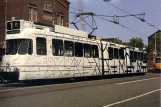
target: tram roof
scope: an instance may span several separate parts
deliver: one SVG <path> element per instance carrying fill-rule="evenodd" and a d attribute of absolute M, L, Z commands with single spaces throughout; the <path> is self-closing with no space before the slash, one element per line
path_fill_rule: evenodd
<path fill-rule="evenodd" d="M 86 32 L 74 29 L 61 26 L 57 25 L 55 25 L 55 32 L 57 32 L 65 34 L 74 35 L 82 37 L 88 38 L 88 33 Z"/>

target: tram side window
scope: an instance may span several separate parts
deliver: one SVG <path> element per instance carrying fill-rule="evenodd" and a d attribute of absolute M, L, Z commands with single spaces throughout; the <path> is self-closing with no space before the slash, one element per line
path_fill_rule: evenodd
<path fill-rule="evenodd" d="M 32 40 L 29 41 L 28 54 L 31 55 L 32 55 L 33 51 L 33 44 Z"/>
<path fill-rule="evenodd" d="M 117 48 L 114 48 L 114 57 L 115 59 L 119 59 L 118 50 Z"/>
<path fill-rule="evenodd" d="M 91 54 L 92 57 L 94 58 L 98 58 L 99 56 L 98 50 L 98 46 L 96 45 L 92 45 Z"/>
<path fill-rule="evenodd" d="M 146 61 L 147 61 L 147 54 L 145 52 L 143 55 L 143 60 Z"/>
<path fill-rule="evenodd" d="M 75 56 L 78 57 L 83 57 L 83 44 L 81 43 L 75 42 Z"/>
<path fill-rule="evenodd" d="M 91 57 L 91 45 L 87 44 L 84 44 L 84 57 Z"/>
<path fill-rule="evenodd" d="M 125 59 L 124 53 L 124 49 L 119 49 L 119 55 L 120 59 Z"/>
<path fill-rule="evenodd" d="M 65 49 L 64 47 L 65 50 L 64 55 L 67 56 L 74 56 L 73 46 L 73 42 L 69 41 L 64 41 L 64 43 Z"/>
<path fill-rule="evenodd" d="M 28 39 L 15 39 L 11 40 L 7 40 L 6 43 L 7 47 L 6 48 L 6 55 L 14 55 L 18 53 L 20 55 L 24 55 L 28 54 L 31 55 L 32 53 L 32 46 L 33 48 L 32 44 L 32 40 Z"/>
<path fill-rule="evenodd" d="M 141 52 L 137 52 L 138 54 L 138 60 L 141 60 Z"/>
<path fill-rule="evenodd" d="M 36 45 L 37 49 L 36 47 L 37 51 L 37 55 L 46 55 L 47 54 L 46 45 L 46 38 L 37 37 L 36 40 Z"/>
<path fill-rule="evenodd" d="M 140 60 L 143 61 L 143 52 L 140 52 Z"/>
<path fill-rule="evenodd" d="M 53 39 L 52 40 L 52 54 L 55 56 L 63 56 L 63 40 Z"/>
<path fill-rule="evenodd" d="M 135 61 L 134 51 L 130 51 L 130 59 L 131 61 Z"/>
<path fill-rule="evenodd" d="M 114 52 L 113 48 L 109 47 L 108 50 L 109 55 L 109 59 L 113 59 L 114 57 L 113 50 Z"/>
<path fill-rule="evenodd" d="M 138 58 L 138 53 L 134 51 L 134 59 L 137 60 Z"/>
<path fill-rule="evenodd" d="M 18 54 L 23 55 L 27 54 L 27 52 L 30 56 L 32 53 L 32 48 L 31 44 L 32 46 L 31 42 L 33 42 L 29 39 L 24 39 L 20 40 L 20 42 L 18 50 Z"/>

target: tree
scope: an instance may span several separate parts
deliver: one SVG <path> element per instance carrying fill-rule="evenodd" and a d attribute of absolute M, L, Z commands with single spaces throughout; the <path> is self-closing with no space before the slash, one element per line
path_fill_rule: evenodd
<path fill-rule="evenodd" d="M 130 44 L 129 42 L 130 46 L 139 48 L 143 49 L 144 48 L 144 44 L 142 39 L 138 37 L 137 37 L 130 39 Z"/>

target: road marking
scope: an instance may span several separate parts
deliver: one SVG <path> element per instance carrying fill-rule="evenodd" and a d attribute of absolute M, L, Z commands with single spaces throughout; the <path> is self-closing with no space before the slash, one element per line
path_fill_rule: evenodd
<path fill-rule="evenodd" d="M 120 101 L 115 103 L 109 104 L 105 106 L 102 107 L 109 107 L 123 103 L 136 99 L 142 97 L 156 92 L 161 91 L 161 89 L 156 89 L 158 90 L 155 90 L 148 92 L 144 94 L 141 94 L 141 95 L 130 98 Z"/>
<path fill-rule="evenodd" d="M 160 78 L 161 77 L 154 77 L 156 78 L 151 78 L 138 80 L 125 82 L 117 83 L 114 85 L 121 85 L 125 84 L 138 82 L 145 81 L 152 80 Z"/>

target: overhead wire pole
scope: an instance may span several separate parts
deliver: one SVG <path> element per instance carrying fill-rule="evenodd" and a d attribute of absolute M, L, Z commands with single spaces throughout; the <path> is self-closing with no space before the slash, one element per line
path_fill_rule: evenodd
<path fill-rule="evenodd" d="M 6 25 L 7 17 L 8 5 L 7 7 L 8 3 L 8 0 L 5 0 L 5 34 L 6 32 Z"/>
<path fill-rule="evenodd" d="M 76 13 L 83 13 L 83 0 L 77 0 L 77 9 Z M 85 31 L 85 24 L 83 20 L 81 20 L 80 24 L 81 28 L 81 29 Z M 80 16 L 80 18 L 83 19 L 83 16 Z"/>
<path fill-rule="evenodd" d="M 4 17 L 5 23 L 5 36 L 6 34 L 7 30 L 6 32 L 7 28 L 7 17 L 8 5 L 8 0 L 5 0 L 5 13 Z M 4 46 L 1 48 L 5 48 L 5 41 L 1 41 L 1 44 Z"/>

